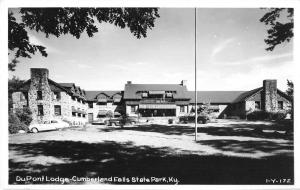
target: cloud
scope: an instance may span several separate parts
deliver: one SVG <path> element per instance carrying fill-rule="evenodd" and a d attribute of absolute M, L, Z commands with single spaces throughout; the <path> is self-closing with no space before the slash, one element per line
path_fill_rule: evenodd
<path fill-rule="evenodd" d="M 138 65 L 147 65 L 147 63 L 145 62 L 138 62 L 134 64 Z"/>
<path fill-rule="evenodd" d="M 129 70 L 128 66 L 126 66 L 123 64 L 111 64 L 108 66 L 114 69 L 120 70 L 127 71 Z"/>
<path fill-rule="evenodd" d="M 85 64 L 77 64 L 78 68 L 85 69 L 92 68 L 92 66 Z"/>
<path fill-rule="evenodd" d="M 286 59 L 293 58 L 293 53 L 285 53 L 281 54 L 271 55 L 260 56 L 249 59 L 251 61 L 259 61 L 261 62 L 274 60 L 279 59 Z"/>
<path fill-rule="evenodd" d="M 287 60 L 291 60 L 293 57 L 293 53 L 285 53 L 281 54 L 271 55 L 266 55 L 253 57 L 246 59 L 235 61 L 220 61 L 212 62 L 213 64 L 218 65 L 231 66 L 244 65 L 251 64 L 252 66 L 257 65 L 262 65 L 271 66 L 271 62 L 270 64 L 271 60 L 273 65 L 274 65 L 277 63 L 283 64 L 288 62 L 285 61 Z"/>
<path fill-rule="evenodd" d="M 213 58 L 222 51 L 230 44 L 236 40 L 234 38 L 230 38 L 228 39 L 227 39 L 221 42 L 214 47 L 212 51 L 211 56 Z"/>
<path fill-rule="evenodd" d="M 110 67 L 114 69 L 125 71 L 135 71 L 139 72 L 142 71 L 146 71 L 149 67 L 150 65 L 151 67 L 151 64 L 147 62 L 131 62 L 123 63 L 125 62 L 121 62 L 118 64 L 109 64 L 109 68 Z"/>

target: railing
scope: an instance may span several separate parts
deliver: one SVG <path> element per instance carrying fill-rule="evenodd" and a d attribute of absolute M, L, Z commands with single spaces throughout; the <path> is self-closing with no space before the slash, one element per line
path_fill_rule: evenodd
<path fill-rule="evenodd" d="M 145 98 L 141 100 L 140 103 L 147 103 L 145 104 L 149 103 L 160 104 L 158 103 L 166 104 L 170 103 L 171 104 L 175 102 L 172 98 Z"/>

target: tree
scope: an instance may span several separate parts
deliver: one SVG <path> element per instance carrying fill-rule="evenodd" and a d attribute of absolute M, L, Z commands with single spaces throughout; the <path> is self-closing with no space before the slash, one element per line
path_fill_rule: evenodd
<path fill-rule="evenodd" d="M 98 32 L 98 26 L 96 25 L 96 21 L 101 24 L 102 22 L 113 24 L 118 27 L 123 28 L 129 28 L 131 33 L 139 39 L 147 36 L 147 30 L 153 28 L 156 18 L 159 18 L 158 9 L 156 8 L 20 8 L 19 13 L 21 18 L 21 22 L 18 22 L 13 12 L 9 12 L 8 17 L 8 49 L 14 53 L 14 57 L 8 67 L 10 71 L 14 71 L 15 67 L 18 62 L 17 58 L 22 57 L 29 58 L 37 52 L 41 53 L 42 56 L 47 57 L 46 47 L 40 45 L 32 44 L 29 39 L 27 30 L 33 30 L 44 33 L 47 38 L 52 35 L 59 38 L 62 35 L 70 34 L 78 39 L 85 32 L 89 37 L 93 37 L 94 33 Z"/>
<path fill-rule="evenodd" d="M 15 110 L 15 113 L 18 118 L 19 118 L 20 122 L 21 122 L 28 126 L 28 124 L 29 126 L 32 120 L 32 113 L 30 109 L 31 108 L 26 107 L 24 108 L 19 108 Z"/>
<path fill-rule="evenodd" d="M 114 115 L 112 111 L 110 109 L 108 112 L 107 110 L 106 117 L 110 118 L 114 117 Z"/>
<path fill-rule="evenodd" d="M 290 97 L 292 101 L 290 109 L 291 114 L 291 118 L 294 118 L 294 95 L 293 97 L 294 93 L 294 85 L 292 81 L 288 80 L 287 79 L 287 83 L 288 89 L 286 90 L 286 94 Z"/>
<path fill-rule="evenodd" d="M 294 19 L 293 21 L 294 9 L 292 8 L 270 8 L 268 12 L 260 19 L 260 22 L 262 22 L 271 27 L 267 30 L 268 35 L 266 39 L 264 41 L 269 46 L 265 49 L 268 51 L 273 51 L 276 46 L 284 42 L 289 42 L 293 37 Z"/>
<path fill-rule="evenodd" d="M 288 89 L 286 90 L 286 94 L 292 99 L 293 99 L 294 89 L 294 85 L 292 81 L 287 79 L 287 83 Z"/>

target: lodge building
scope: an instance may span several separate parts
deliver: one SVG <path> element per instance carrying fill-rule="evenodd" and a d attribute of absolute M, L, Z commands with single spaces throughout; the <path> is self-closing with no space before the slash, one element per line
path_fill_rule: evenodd
<path fill-rule="evenodd" d="M 182 80 L 180 84 L 135 84 L 129 81 L 125 84 L 124 90 L 114 91 L 86 91 L 73 83 L 57 83 L 49 78 L 49 73 L 48 69 L 40 68 L 31 68 L 31 78 L 23 83 L 18 90 L 12 93 L 13 110 L 20 108 L 29 107 L 32 112 L 33 122 L 39 123 L 47 121 L 53 118 L 57 118 L 69 121 L 75 125 L 79 125 L 96 120 L 101 117 L 106 117 L 109 112 L 111 116 L 118 116 L 125 114 L 132 116 L 158 118 L 175 118 L 180 116 L 189 114 L 195 110 L 195 91 L 187 91 L 186 81 Z M 274 112 L 281 111 L 287 111 L 291 106 L 291 99 L 283 92 L 277 89 L 277 80 L 263 80 L 263 86 L 249 91 L 197 91 L 197 108 L 208 103 L 212 116 L 218 118 L 233 116 L 244 118 L 246 114 L 258 110 L 262 110 Z"/>

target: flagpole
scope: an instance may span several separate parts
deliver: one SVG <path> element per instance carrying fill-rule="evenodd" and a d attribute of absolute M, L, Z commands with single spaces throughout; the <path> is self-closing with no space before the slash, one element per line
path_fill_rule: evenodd
<path fill-rule="evenodd" d="M 195 141 L 197 141 L 197 114 L 198 116 L 197 111 L 198 111 L 197 106 L 197 59 L 196 54 L 197 56 L 196 52 L 197 46 L 197 24 L 196 20 L 197 14 L 197 8 L 195 8 L 195 53 L 194 51 L 195 55 Z"/>

